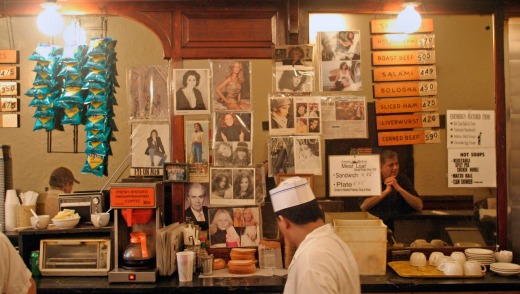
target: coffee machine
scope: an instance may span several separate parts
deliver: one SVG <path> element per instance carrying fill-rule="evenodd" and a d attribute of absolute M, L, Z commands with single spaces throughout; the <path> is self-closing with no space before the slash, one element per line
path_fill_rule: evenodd
<path fill-rule="evenodd" d="M 110 283 L 144 283 L 148 282 L 154 283 L 158 274 L 156 252 L 157 245 L 156 238 L 157 231 L 164 226 L 163 222 L 164 210 L 164 186 L 162 182 L 153 183 L 112 183 L 110 191 L 110 205 L 114 212 L 114 226 L 115 230 L 114 247 L 116 251 L 114 255 L 114 269 L 107 274 Z"/>

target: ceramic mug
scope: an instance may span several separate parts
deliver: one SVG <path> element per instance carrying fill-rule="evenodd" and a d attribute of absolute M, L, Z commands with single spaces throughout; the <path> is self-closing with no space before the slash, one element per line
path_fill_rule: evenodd
<path fill-rule="evenodd" d="M 38 229 L 46 229 L 50 222 L 50 216 L 48 215 L 37 215 L 39 216 L 34 216 L 30 217 L 30 221 L 33 228 Z"/>
<path fill-rule="evenodd" d="M 427 264 L 427 260 L 425 254 L 421 252 L 413 252 L 410 257 L 410 265 L 412 266 L 419 267 L 426 266 Z"/>
<path fill-rule="evenodd" d="M 437 252 L 432 252 L 429 257 L 429 265 L 433 266 L 437 265 L 436 264 L 437 259 L 443 256 L 445 256 L 444 253 L 436 251 Z"/>
<path fill-rule="evenodd" d="M 428 242 L 424 239 L 417 239 L 412 243 L 411 243 L 410 247 L 425 247 Z"/>
<path fill-rule="evenodd" d="M 442 256 L 436 259 L 436 263 L 435 265 L 438 270 L 440 270 L 440 266 L 445 263 L 449 261 L 455 261 L 449 256 Z"/>
<path fill-rule="evenodd" d="M 513 254 L 511 251 L 503 250 L 502 251 L 496 252 L 494 253 L 495 257 L 495 260 L 498 262 L 502 262 L 511 263 L 513 259 Z"/>
<path fill-rule="evenodd" d="M 450 257 L 455 260 L 459 262 L 463 266 L 466 261 L 466 257 L 464 253 L 459 251 L 455 251 L 451 253 Z"/>
<path fill-rule="evenodd" d="M 469 260 L 464 263 L 463 267 L 464 275 L 469 276 L 480 276 L 486 272 L 487 270 L 486 266 L 475 260 Z"/>
<path fill-rule="evenodd" d="M 107 225 L 110 219 L 110 214 L 108 213 L 94 213 L 96 214 L 91 214 L 91 220 L 92 224 L 96 227 L 103 227 Z"/>
<path fill-rule="evenodd" d="M 438 239 L 432 239 L 430 243 L 434 248 L 438 248 L 447 246 L 448 244 L 442 240 Z"/>
<path fill-rule="evenodd" d="M 440 265 L 439 270 L 440 270 L 445 274 L 443 275 L 452 276 L 460 276 L 464 274 L 463 267 L 458 261 L 452 260 L 444 263 Z"/>

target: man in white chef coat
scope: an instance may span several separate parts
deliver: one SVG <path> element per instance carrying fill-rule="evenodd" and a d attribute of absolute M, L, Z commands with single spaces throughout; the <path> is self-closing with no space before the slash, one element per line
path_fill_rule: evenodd
<path fill-rule="evenodd" d="M 283 293 L 347 293 L 352 294 L 361 293 L 358 267 L 355 258 L 348 247 L 335 233 L 331 225 L 324 222 L 324 215 L 306 179 L 298 177 L 291 177 L 280 183 L 278 187 L 270 190 L 271 200 L 280 230 L 290 243 L 298 247 L 288 268 L 288 276 Z"/>
<path fill-rule="evenodd" d="M 0 293 L 12 294 L 31 293 L 36 293 L 36 286 L 32 276 L 31 271 L 27 268 L 22 259 L 7 237 L 1 231 L 0 233 Z"/>

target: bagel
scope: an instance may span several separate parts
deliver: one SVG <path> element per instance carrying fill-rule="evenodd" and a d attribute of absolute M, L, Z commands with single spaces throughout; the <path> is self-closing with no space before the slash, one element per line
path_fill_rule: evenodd
<path fill-rule="evenodd" d="M 215 258 L 213 262 L 213 269 L 215 270 L 222 269 L 226 267 L 226 263 L 224 259 L 220 258 Z"/>

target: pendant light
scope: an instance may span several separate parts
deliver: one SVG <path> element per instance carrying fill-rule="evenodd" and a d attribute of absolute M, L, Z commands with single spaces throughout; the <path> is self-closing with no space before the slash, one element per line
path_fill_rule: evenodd
<path fill-rule="evenodd" d="M 37 25 L 40 31 L 44 34 L 48 36 L 53 36 L 59 33 L 63 29 L 64 23 L 63 18 L 57 11 L 61 6 L 56 3 L 56 0 L 44 0 L 46 1 L 40 5 L 44 8 L 44 11 L 40 13 L 37 19 Z"/>
<path fill-rule="evenodd" d="M 421 15 L 414 9 L 421 4 L 418 2 L 407 1 L 401 5 L 405 8 L 398 15 L 395 23 L 398 30 L 408 34 L 416 32 L 420 28 L 422 21 Z"/>

